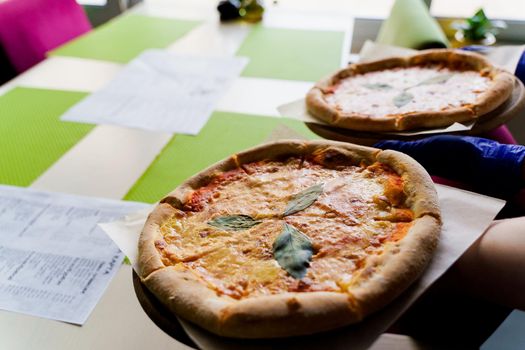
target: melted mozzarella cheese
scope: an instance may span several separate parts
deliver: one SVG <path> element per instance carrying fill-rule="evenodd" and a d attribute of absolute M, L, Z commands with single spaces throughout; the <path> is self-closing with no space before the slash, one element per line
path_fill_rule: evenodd
<path fill-rule="evenodd" d="M 327 102 L 345 113 L 355 113 L 372 116 L 383 116 L 426 111 L 441 111 L 474 103 L 480 93 L 486 91 L 490 84 L 490 78 L 482 76 L 476 71 L 455 71 L 447 68 L 417 67 L 409 67 L 371 72 L 350 77 L 341 81 L 336 87 L 334 93 L 326 95 Z M 393 102 L 396 97 L 404 92 L 410 93 L 413 97 L 408 103 L 399 107 Z M 451 75 L 449 79 L 443 82 L 420 84 L 429 79 L 447 74 Z"/>
<path fill-rule="evenodd" d="M 344 292 L 360 268 L 368 255 L 380 253 L 385 242 L 398 233 L 400 224 L 390 214 L 397 209 L 385 197 L 385 187 L 392 183 L 403 183 L 397 175 L 383 166 L 374 165 L 367 167 L 346 166 L 329 169 L 316 164 L 292 159 L 285 163 L 272 162 L 247 164 L 234 181 L 220 181 L 196 191 L 194 197 L 203 199 L 196 211 L 182 211 L 161 227 L 166 245 L 162 252 L 166 264 L 183 264 L 190 269 L 219 294 L 224 294 L 237 298 L 294 291 L 308 292 L 321 290 Z M 284 221 L 308 236 L 314 248 L 314 255 L 305 277 L 301 280 L 294 279 L 274 260 L 272 246 L 277 236 L 281 233 Z M 313 205 L 295 214 L 281 217 L 291 196 L 311 186 L 320 183 L 324 183 L 323 192 Z M 219 216 L 234 214 L 248 215 L 263 222 L 249 229 L 230 232 L 208 225 L 208 221 Z M 213 195 L 202 195 L 211 190 Z"/>

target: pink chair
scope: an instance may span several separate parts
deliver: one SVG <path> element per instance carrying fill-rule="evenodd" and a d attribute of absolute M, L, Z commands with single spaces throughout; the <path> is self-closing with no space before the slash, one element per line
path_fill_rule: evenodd
<path fill-rule="evenodd" d="M 82 8 L 73 0 L 0 0 L 0 44 L 15 70 L 19 73 L 24 71 L 44 59 L 47 52 L 68 41 L 90 30 L 91 26 Z"/>
<path fill-rule="evenodd" d="M 502 125 L 480 136 L 486 138 L 491 139 L 503 144 L 517 144 L 517 143 L 514 137 L 506 125 Z"/>

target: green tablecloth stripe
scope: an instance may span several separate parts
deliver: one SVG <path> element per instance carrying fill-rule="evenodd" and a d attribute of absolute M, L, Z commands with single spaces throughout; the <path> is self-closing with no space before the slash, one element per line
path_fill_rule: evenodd
<path fill-rule="evenodd" d="M 175 135 L 142 176 L 134 185 L 125 197 L 126 200 L 154 203 L 160 199 L 184 180 L 210 165 L 234 153 L 261 143 L 266 140 L 272 131 L 278 126 L 283 124 L 291 128 L 307 138 L 318 138 L 303 123 L 290 119 L 258 116 L 221 112 L 215 112 L 206 125 L 197 136 Z"/>
<path fill-rule="evenodd" d="M 0 97 L 0 183 L 19 186 L 28 186 L 50 166 L 90 131 L 94 127 L 91 125 L 60 121 L 59 117 L 70 107 L 86 96 L 86 93 L 58 91 L 24 88 L 15 88 Z"/>
<path fill-rule="evenodd" d="M 340 67 L 343 45 L 345 36 L 344 32 L 267 28 L 257 25 L 250 33 L 237 52 L 237 56 L 246 56 L 251 59 L 241 76 L 250 77 L 269 78 L 289 80 L 316 81 L 336 70 Z"/>
<path fill-rule="evenodd" d="M 146 49 L 153 48 L 162 48 L 166 47 L 187 33 L 201 23 L 197 21 L 170 19 L 130 14 L 120 16 L 89 33 L 78 38 L 49 53 L 50 55 L 79 57 L 126 63 Z"/>

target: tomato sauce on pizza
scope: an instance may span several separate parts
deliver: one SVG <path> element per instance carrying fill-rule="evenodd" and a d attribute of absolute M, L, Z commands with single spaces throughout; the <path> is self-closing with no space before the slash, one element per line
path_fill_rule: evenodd
<path fill-rule="evenodd" d="M 331 291 L 346 293 L 363 268 L 363 262 L 370 254 L 380 254 L 385 244 L 403 238 L 411 224 L 413 217 L 412 211 L 404 205 L 403 180 L 390 167 L 377 163 L 366 165 L 351 165 L 332 163 L 328 168 L 320 157 L 299 158 L 293 157 L 282 161 L 262 161 L 245 164 L 240 168 L 218 175 L 207 185 L 192 193 L 183 209 L 172 219 L 164 223 L 161 228 L 164 238 L 159 242 L 166 265 L 183 264 L 219 294 L 226 294 L 237 299 L 253 296 L 287 292 Z M 273 256 L 272 247 L 285 222 L 307 236 L 313 247 L 313 255 L 304 277 L 299 281 L 282 268 Z M 282 215 L 292 196 L 318 184 L 322 184 L 322 191 L 313 203 L 305 209 L 287 216 Z M 256 225 L 242 230 L 231 230 L 215 227 L 209 224 L 214 218 L 241 214 L 260 222 Z"/>
<path fill-rule="evenodd" d="M 148 218 L 139 241 L 139 273 L 143 282 L 170 310 L 217 334 L 242 338 L 279 337 L 314 333 L 358 322 L 395 298 L 419 276 L 430 259 L 437 243 L 440 227 L 440 216 L 436 193 L 429 176 L 419 164 L 401 153 L 329 141 L 309 141 L 288 140 L 268 144 L 231 156 L 189 179 L 162 200 Z"/>
<path fill-rule="evenodd" d="M 312 116 L 333 126 L 360 131 L 383 132 L 443 127 L 458 122 L 474 121 L 501 106 L 510 97 L 516 80 L 511 73 L 493 65 L 481 55 L 458 50 L 437 49 L 422 51 L 410 56 L 385 58 L 381 60 L 352 64 L 319 81 L 306 95 L 306 108 Z"/>

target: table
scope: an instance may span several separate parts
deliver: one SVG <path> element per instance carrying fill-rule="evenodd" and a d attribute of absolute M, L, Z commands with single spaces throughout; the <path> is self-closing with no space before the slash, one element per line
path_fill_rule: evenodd
<path fill-rule="evenodd" d="M 284 126 L 291 132 L 307 138 L 318 137 L 299 122 L 279 118 L 276 106 L 302 97 L 318 77 L 347 63 L 352 29 L 352 20 L 347 13 L 331 14 L 309 13 L 269 6 L 262 25 L 250 26 L 241 24 L 219 25 L 214 0 L 151 0 L 84 37 L 51 53 L 48 59 L 0 88 L 0 116 L 14 119 L 9 130 L 0 131 L 0 147 L 7 152 L 16 149 L 16 159 L 0 160 L 0 183 L 75 194 L 153 203 L 187 177 L 211 163 L 239 150 L 263 142 L 279 126 Z M 198 136 L 173 135 L 104 125 L 95 126 L 59 122 L 58 118 L 67 108 L 106 83 L 131 59 L 145 48 L 161 47 L 175 53 L 217 55 L 246 55 L 252 58 L 251 64 L 221 99 L 213 116 Z M 133 349 L 137 348 L 184 349 L 189 348 L 161 331 L 142 310 L 133 291 L 130 266 L 124 264 L 83 327 L 19 314 L 0 311 L 0 344 L 7 349 L 107 349 Z M 376 343 L 375 348 L 390 348 L 393 344 L 415 348 L 418 344 L 406 337 L 386 335 Z M 34 130 L 37 137 L 22 137 L 20 130 Z M 19 166 L 11 168 L 9 161 L 16 161 Z M 283 50 L 289 45 L 293 45 L 294 50 Z"/>
<path fill-rule="evenodd" d="M 303 96 L 319 71 L 293 71 L 290 76 L 278 76 L 284 72 L 261 73 L 258 67 L 248 76 L 240 77 L 221 100 L 216 112 L 198 138 L 142 131 L 110 126 L 74 125 L 70 123 L 64 128 L 58 118 L 62 112 L 89 93 L 98 89 L 110 80 L 124 64 L 145 48 L 163 47 L 172 52 L 192 54 L 234 54 L 248 36 L 258 29 L 257 35 L 271 38 L 284 34 L 291 40 L 313 33 L 319 43 L 328 43 L 327 49 L 335 47 L 327 56 L 330 63 L 322 68 L 327 73 L 345 63 L 349 52 L 351 21 L 344 15 L 334 20 L 327 16 L 316 19 L 307 14 L 291 14 L 279 9 L 268 11 L 264 25 L 257 28 L 241 24 L 223 26 L 218 23 L 215 1 L 147 1 L 131 11 L 75 42 L 51 53 L 49 58 L 0 88 L 0 116 L 16 119 L 3 134 L 14 133 L 14 138 L 3 137 L 2 150 L 20 148 L 16 156 L 22 167 L 17 171 L 8 160 L 0 161 L 0 183 L 91 196 L 153 202 L 176 185 L 183 178 L 234 151 L 262 142 L 280 122 L 275 106 Z M 4 311 L 0 311 L 0 344 L 4 349 L 95 349 L 133 349 L 137 348 L 184 349 L 188 347 L 176 341 L 159 329 L 142 310 L 133 291 L 130 266 L 124 264 L 83 327 Z M 178 153 L 188 148 L 202 152 L 201 158 L 160 185 L 151 180 L 165 173 L 166 164 L 177 169 L 189 161 Z M 206 150 L 209 143 L 229 139 L 232 132 L 227 130 L 232 123 L 240 123 L 242 128 L 252 130 L 217 150 Z M 43 127 L 36 138 L 21 138 L 16 132 L 24 128 L 34 130 Z M 299 123 L 288 122 L 284 123 L 307 136 L 309 131 Z M 267 80 L 256 76 L 272 73 L 276 78 Z M 304 54 L 305 45 L 298 45 L 297 57 Z M 258 47 L 244 47 L 248 54 L 257 51 Z M 151 165 L 157 154 L 162 151 L 158 159 Z M 319 29 L 332 31 L 326 35 Z"/>

